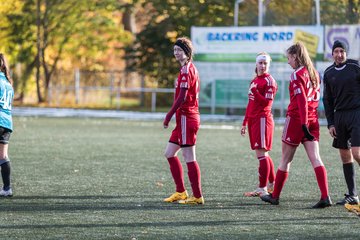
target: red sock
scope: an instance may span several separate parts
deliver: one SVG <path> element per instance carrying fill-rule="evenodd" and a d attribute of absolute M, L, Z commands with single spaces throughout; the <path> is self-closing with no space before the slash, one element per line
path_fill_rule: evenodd
<path fill-rule="evenodd" d="M 197 162 L 195 161 L 191 162 L 188 162 L 187 165 L 188 171 L 188 175 L 192 189 L 194 197 L 199 198 L 202 196 L 201 185 L 201 175 L 199 166 Z"/>
<path fill-rule="evenodd" d="M 326 168 L 323 166 L 319 166 L 314 169 L 318 185 L 321 192 L 321 199 L 324 199 L 328 197 L 328 188 L 327 173 Z"/>
<path fill-rule="evenodd" d="M 272 194 L 272 197 L 275 198 L 279 198 L 283 187 L 284 186 L 286 181 L 288 177 L 288 172 L 283 171 L 279 169 L 277 171 L 275 184 L 274 186 L 274 190 Z"/>
<path fill-rule="evenodd" d="M 274 165 L 272 160 L 270 156 L 269 157 L 268 155 L 267 160 L 269 163 L 269 175 L 268 179 L 270 183 L 274 183 L 275 179 L 275 174 Z"/>
<path fill-rule="evenodd" d="M 168 161 L 170 166 L 170 170 L 176 186 L 176 192 L 184 192 L 185 190 L 183 172 L 182 165 L 179 159 L 175 155 L 175 157 L 168 158 Z"/>
<path fill-rule="evenodd" d="M 265 156 L 260 156 L 262 157 L 258 157 L 259 163 L 258 173 L 259 175 L 259 187 L 262 188 L 266 187 L 267 185 L 267 181 L 269 176 L 269 172 L 270 168 L 269 167 L 269 163 L 266 158 Z"/>

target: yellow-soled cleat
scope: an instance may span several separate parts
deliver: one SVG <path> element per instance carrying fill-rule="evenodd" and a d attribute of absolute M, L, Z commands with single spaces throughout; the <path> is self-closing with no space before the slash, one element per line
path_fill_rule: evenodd
<path fill-rule="evenodd" d="M 188 198 L 184 200 L 180 200 L 179 203 L 182 204 L 204 204 L 204 202 L 205 202 L 203 197 L 198 198 L 191 196 L 193 197 Z"/>
<path fill-rule="evenodd" d="M 187 191 L 183 191 L 185 192 L 176 192 L 169 197 L 164 199 L 164 202 L 173 202 L 181 200 L 184 200 L 188 198 L 188 194 Z"/>

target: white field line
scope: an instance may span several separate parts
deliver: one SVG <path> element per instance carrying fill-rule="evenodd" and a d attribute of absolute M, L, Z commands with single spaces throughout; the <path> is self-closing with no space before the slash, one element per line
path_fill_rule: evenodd
<path fill-rule="evenodd" d="M 14 107 L 12 111 L 13 116 L 28 117 L 37 117 L 41 116 L 48 117 L 86 117 L 109 118 L 116 118 L 130 120 L 157 120 L 162 121 L 164 118 L 166 113 L 138 112 L 131 111 L 109 110 L 96 110 L 82 109 L 60 108 L 47 108 L 25 107 Z M 222 123 L 220 122 L 228 123 L 221 125 L 206 125 L 202 124 L 201 127 L 211 129 L 223 129 L 228 130 L 237 129 L 241 127 L 243 116 L 225 115 L 221 115 L 201 114 L 201 119 L 202 123 L 209 122 Z M 275 124 L 281 125 L 285 122 L 285 118 L 274 118 Z M 327 125 L 326 119 L 319 119 L 320 125 Z M 232 126 L 229 123 L 234 124 L 238 126 Z"/>

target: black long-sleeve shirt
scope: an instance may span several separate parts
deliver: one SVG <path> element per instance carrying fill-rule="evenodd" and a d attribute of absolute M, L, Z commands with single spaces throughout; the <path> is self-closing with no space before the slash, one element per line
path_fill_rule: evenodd
<path fill-rule="evenodd" d="M 358 61 L 350 59 L 348 59 L 345 63 L 337 66 L 336 67 L 335 63 L 329 67 L 325 70 L 323 79 L 324 85 L 323 100 L 328 126 L 334 125 L 334 113 L 337 111 L 344 111 L 360 109 L 360 66 Z"/>

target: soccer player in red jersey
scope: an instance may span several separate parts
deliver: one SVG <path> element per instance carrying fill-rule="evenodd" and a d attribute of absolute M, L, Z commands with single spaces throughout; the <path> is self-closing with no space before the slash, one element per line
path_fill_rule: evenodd
<path fill-rule="evenodd" d="M 197 133 L 200 125 L 199 104 L 200 81 L 197 69 L 192 62 L 193 52 L 193 47 L 191 41 L 187 38 L 183 37 L 177 39 L 174 46 L 174 56 L 181 66 L 180 72 L 175 85 L 175 95 L 173 104 L 166 116 L 163 122 L 164 128 L 168 128 L 170 120 L 175 113 L 176 117 L 176 125 L 171 135 L 165 151 L 165 156 L 168 160 L 170 166 L 170 170 L 176 186 L 176 192 L 169 197 L 164 199 L 165 202 L 173 202 L 178 201 L 183 204 L 204 204 L 204 199 L 202 195 L 201 184 L 201 174 L 199 166 L 196 160 L 195 148 Z M 190 198 L 185 188 L 182 165 L 177 155 L 181 148 L 182 154 L 187 166 L 189 178 L 193 194 Z"/>
<path fill-rule="evenodd" d="M 320 97 L 320 84 L 319 75 L 315 69 L 305 46 L 300 41 L 287 49 L 287 53 L 288 63 L 295 71 L 291 74 L 291 78 L 289 86 L 290 102 L 287 111 L 287 115 L 282 137 L 282 157 L 277 171 L 275 184 L 273 194 L 265 195 L 260 196 L 263 201 L 268 202 L 274 205 L 278 205 L 281 192 L 289 175 L 290 166 L 297 148 L 301 142 L 304 146 L 306 152 L 314 170 L 321 195 L 320 201 L 313 206 L 313 208 L 323 208 L 331 206 L 332 204 L 328 191 L 327 171 L 321 159 L 319 151 L 319 126 L 317 110 Z"/>
<path fill-rule="evenodd" d="M 271 108 L 277 91 L 277 83 L 269 73 L 269 69 L 271 58 L 266 52 L 260 52 L 256 58 L 256 67 L 255 69 L 256 77 L 251 81 L 248 96 L 248 103 L 241 130 L 241 135 L 246 135 L 246 126 L 248 129 L 251 149 L 255 151 L 259 164 L 258 172 L 259 180 L 259 185 L 254 191 L 243 194 L 248 197 L 255 197 L 272 192 L 275 178 L 275 174 L 273 162 L 269 154 L 272 147 L 274 124 Z"/>

